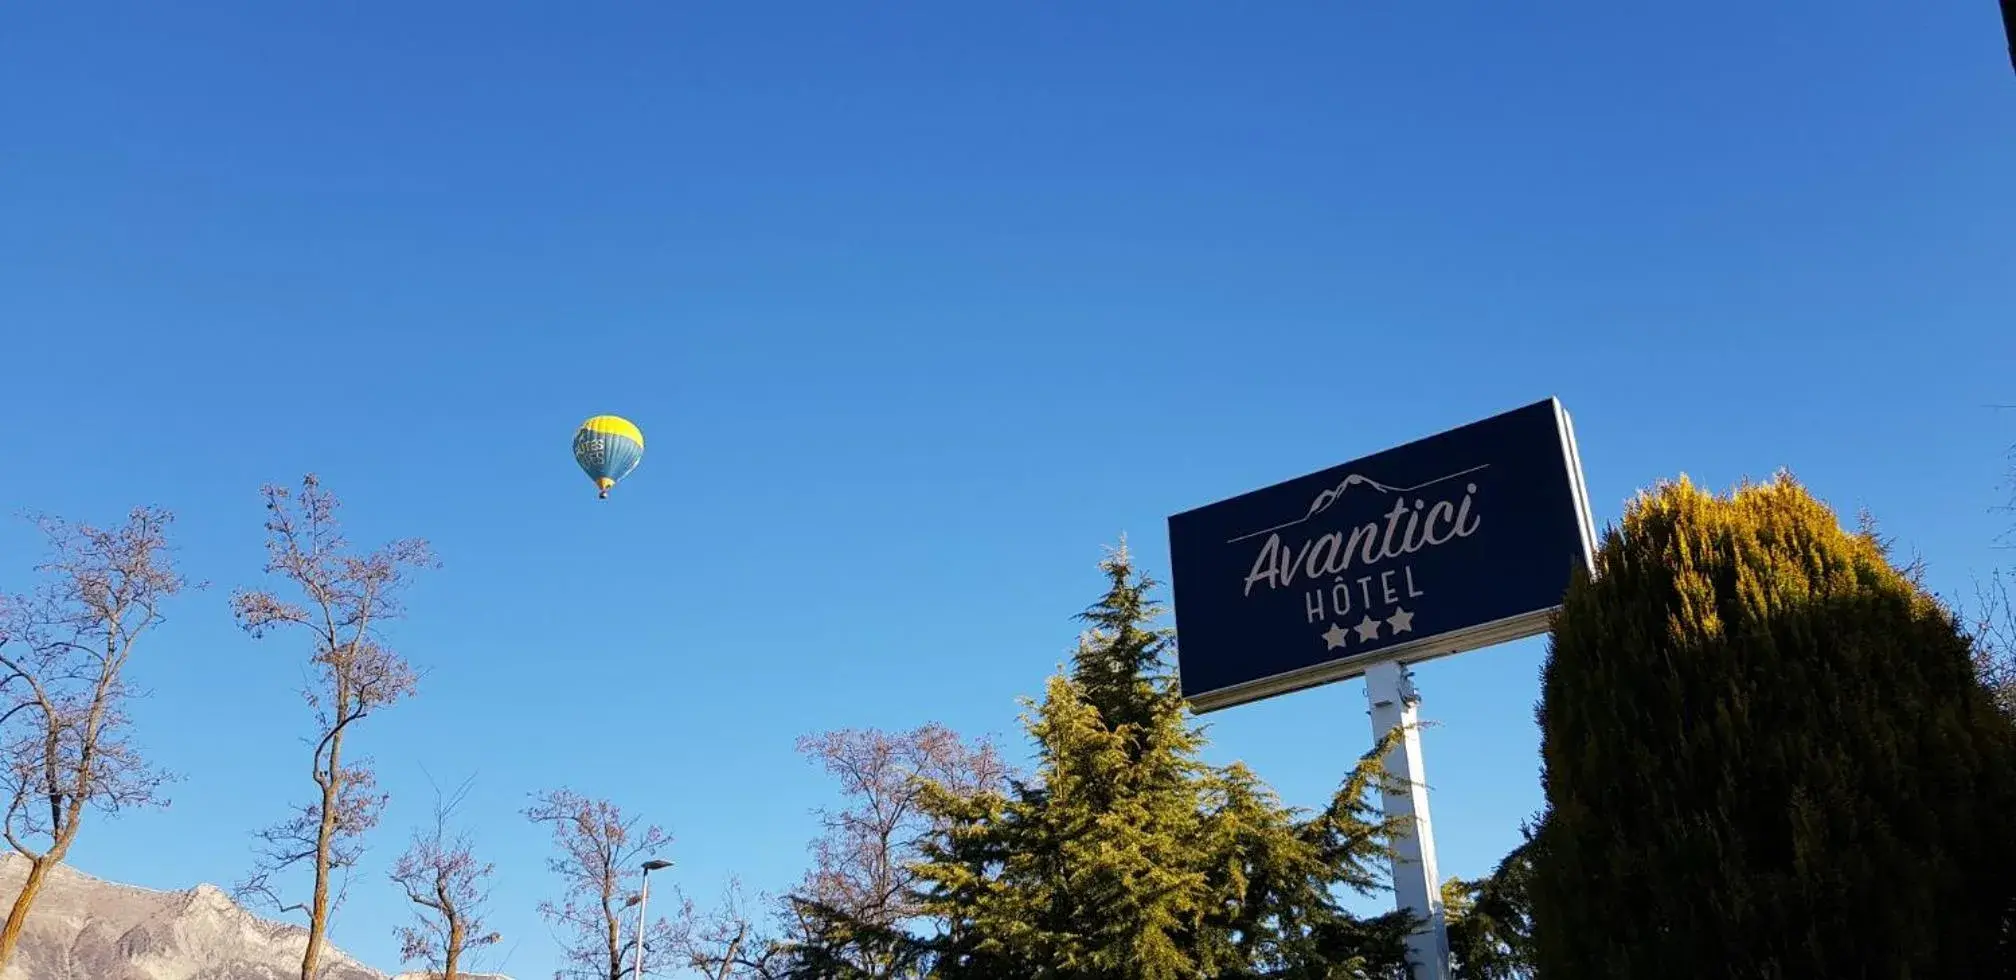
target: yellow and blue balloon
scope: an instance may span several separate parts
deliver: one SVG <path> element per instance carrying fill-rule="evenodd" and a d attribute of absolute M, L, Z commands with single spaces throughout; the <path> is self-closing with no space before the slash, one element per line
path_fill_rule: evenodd
<path fill-rule="evenodd" d="M 642 458 L 644 446 L 641 430 L 629 420 L 613 415 L 599 415 L 586 420 L 576 432 L 573 443 L 575 460 L 599 489 L 599 499 L 607 499 L 610 489 L 636 469 Z"/>

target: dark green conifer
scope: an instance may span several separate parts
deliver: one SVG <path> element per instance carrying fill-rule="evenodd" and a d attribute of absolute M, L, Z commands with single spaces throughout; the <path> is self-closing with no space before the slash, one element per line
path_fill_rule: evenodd
<path fill-rule="evenodd" d="M 1595 575 L 1572 584 L 1544 666 L 1541 723 L 1547 803 L 1531 892 L 1539 974 L 1550 980 L 1745 978 L 1983 978 L 2009 975 L 2004 933 L 2016 870 L 2016 738 L 1971 670 L 1969 640 L 1946 608 L 1893 565 L 1877 540 L 1845 531 L 1834 514 L 1787 475 L 1718 497 L 1681 480 L 1640 495 L 1602 542 Z"/>
<path fill-rule="evenodd" d="M 1386 856 L 1382 825 L 1366 821 L 1366 798 L 1379 771 L 1370 753 L 1328 808 L 1313 816 L 1288 809 L 1242 765 L 1216 770 L 1197 757 L 1204 743 L 1167 669 L 1171 635 L 1153 622 L 1161 611 L 1149 594 L 1155 583 L 1136 572 L 1124 546 L 1102 563 L 1108 590 L 1082 617 L 1089 624 L 1067 672 L 1054 676 L 1026 721 L 1038 754 L 1037 780 L 1004 796 L 961 797 L 932 787 L 924 799 L 946 829 L 926 846 L 927 907 L 942 925 L 933 975 L 948 980 L 1234 980 L 1263 977 L 1326 980 L 1366 977 L 1398 960 L 1403 927 L 1389 918 L 1360 923 L 1336 905 L 1338 887 L 1368 890 L 1380 884 L 1373 867 Z"/>
<path fill-rule="evenodd" d="M 1489 875 L 1480 879 L 1451 879 L 1443 885 L 1442 893 L 1452 961 L 1452 976 L 1459 980 L 1526 980 L 1534 976 L 1530 890 L 1536 843 L 1530 827 L 1525 841 L 1505 857 Z"/>

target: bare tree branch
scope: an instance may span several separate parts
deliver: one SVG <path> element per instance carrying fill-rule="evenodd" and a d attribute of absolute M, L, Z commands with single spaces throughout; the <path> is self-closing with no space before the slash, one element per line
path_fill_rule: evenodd
<path fill-rule="evenodd" d="M 1975 603 L 1970 632 L 1974 641 L 1974 661 L 1977 673 L 1992 693 L 2003 713 L 2016 720 L 2016 602 L 2012 602 L 2010 576 L 2016 569 L 1995 571 L 1986 582 L 1977 583 Z M 1995 510 L 2004 513 L 2016 513 L 2016 446 L 2011 446 L 2006 455 L 2009 465 L 2003 489 L 2009 494 L 2008 502 Z M 1997 538 L 2002 546 L 2016 546 L 2016 523 Z"/>
<path fill-rule="evenodd" d="M 424 540 L 400 540 L 363 555 L 352 553 L 336 518 L 340 502 L 311 475 L 304 477 L 299 494 L 271 484 L 262 490 L 268 515 L 266 572 L 289 583 L 303 600 L 291 603 L 270 592 L 240 589 L 230 597 L 235 619 L 255 638 L 285 627 L 309 636 L 311 678 L 301 692 L 315 720 L 309 775 L 317 791 L 312 802 L 297 806 L 289 817 L 256 834 L 254 869 L 237 889 L 241 897 L 261 900 L 278 911 L 301 911 L 307 915 L 309 936 L 302 963 L 301 980 L 314 980 L 331 913 L 341 901 L 344 887 L 331 888 L 362 856 L 364 835 L 377 824 L 388 797 L 378 791 L 370 759 L 345 757 L 345 739 L 356 722 L 415 693 L 417 680 L 408 662 L 386 644 L 379 627 L 403 615 L 401 596 L 413 569 L 439 567 Z M 284 872 L 305 865 L 313 878 L 307 902 L 284 901 L 275 880 Z"/>
<path fill-rule="evenodd" d="M 50 547 L 50 556 L 36 568 L 46 582 L 33 594 L 0 597 L 0 798 L 7 800 L 0 838 L 30 862 L 29 873 L 0 930 L 0 970 L 10 961 L 29 911 L 49 868 L 62 862 L 76 839 L 86 809 L 112 814 L 129 807 L 167 804 L 157 793 L 173 776 L 147 763 L 131 739 L 127 704 L 141 694 L 130 686 L 125 673 L 141 636 L 163 621 L 162 604 L 190 586 L 172 565 L 167 534 L 173 515 L 157 508 L 136 508 L 121 527 L 103 528 L 45 517 L 36 520 Z"/>
<path fill-rule="evenodd" d="M 703 912 L 691 901 L 682 899 L 677 928 L 679 957 L 689 969 L 712 980 L 788 980 L 800 962 L 795 954 L 795 943 L 809 937 L 801 932 L 788 933 L 790 938 L 782 940 L 765 935 L 757 921 L 758 909 L 765 909 L 774 916 L 788 908 L 788 904 L 770 896 L 758 896 L 753 903 L 743 895 L 739 881 L 730 880 L 718 905 Z"/>
<path fill-rule="evenodd" d="M 413 924 L 398 929 L 403 961 L 422 963 L 442 980 L 456 980 L 461 974 L 463 956 L 502 941 L 499 933 L 485 929 L 483 914 L 488 895 L 485 883 L 495 868 L 490 864 L 476 861 L 468 834 L 450 830 L 450 817 L 466 796 L 470 783 L 466 780 L 451 797 L 443 799 L 438 792 L 431 827 L 415 832 L 409 849 L 400 857 L 390 876 L 416 908 Z"/>
<path fill-rule="evenodd" d="M 1999 708 L 2016 721 L 2016 602 L 2012 602 L 2009 575 L 1997 570 L 1986 582 L 1977 583 L 1975 604 L 1970 631 L 1974 644 L 1973 658 L 1977 674 L 1994 697 Z"/>
<path fill-rule="evenodd" d="M 550 826 L 557 855 L 548 860 L 549 867 L 566 885 L 560 902 L 542 902 L 538 912 L 560 930 L 564 966 L 555 973 L 556 980 L 624 980 L 627 957 L 635 957 L 638 929 L 635 914 L 626 914 L 641 890 L 642 864 L 669 847 L 672 837 L 656 825 L 640 827 L 638 817 L 625 817 L 618 806 L 605 799 L 589 799 L 566 788 L 538 793 L 523 813 L 529 820 Z M 668 920 L 657 917 L 644 932 L 645 973 L 665 976 L 681 946 L 680 936 Z"/>
<path fill-rule="evenodd" d="M 994 746 L 984 740 L 969 746 L 952 730 L 935 722 L 907 732 L 889 733 L 873 729 L 837 731 L 800 739 L 799 750 L 840 781 L 846 807 L 819 811 L 824 832 L 812 845 L 814 864 L 788 902 L 783 918 L 798 932 L 793 944 L 817 944 L 822 961 L 844 963 L 851 975 L 876 980 L 909 976 L 919 968 L 908 945 L 895 940 L 922 915 L 915 892 L 919 882 L 912 867 L 920 858 L 920 842 L 936 828 L 918 804 L 927 784 L 963 796 L 1004 790 L 1010 774 Z"/>

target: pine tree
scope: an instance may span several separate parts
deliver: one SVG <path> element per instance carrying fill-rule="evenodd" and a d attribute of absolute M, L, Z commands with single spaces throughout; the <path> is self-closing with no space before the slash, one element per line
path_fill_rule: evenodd
<path fill-rule="evenodd" d="M 1198 758 L 1204 743 L 1166 666 L 1172 636 L 1152 623 L 1162 610 L 1149 596 L 1155 582 L 1137 573 L 1123 545 L 1102 563 L 1108 590 L 1081 618 L 1089 623 L 1068 671 L 1052 677 L 1026 722 L 1038 754 L 1037 778 L 1004 794 L 963 795 L 932 789 L 923 798 L 948 829 L 926 846 L 924 906 L 941 922 L 933 976 L 949 980 L 1232 980 L 1236 978 L 1351 978 L 1399 961 L 1404 926 L 1387 918 L 1361 924 L 1336 905 L 1336 888 L 1378 888 L 1375 863 L 1386 858 L 1384 824 L 1367 821 L 1366 798 L 1378 775 L 1377 749 L 1367 754 L 1330 807 L 1312 816 L 1288 809 L 1245 767 L 1212 768 Z"/>
<path fill-rule="evenodd" d="M 1442 894 L 1451 952 L 1452 974 L 1458 980 L 1526 980 L 1534 975 L 1530 894 L 1530 882 L 1536 847 L 1535 832 L 1527 826 L 1525 841 L 1511 852 L 1485 878 L 1470 880 L 1452 878 L 1444 884 Z"/>
<path fill-rule="evenodd" d="M 2008 975 L 2009 951 L 2000 947 L 2016 875 L 2016 738 L 1971 671 L 1968 640 L 1947 608 L 1896 568 L 1874 536 L 1846 532 L 1832 512 L 1784 474 L 1718 498 L 1683 480 L 1640 495 L 1602 542 L 1595 577 L 1580 576 L 1569 589 L 1544 666 L 1540 708 L 1548 813 L 1540 830 L 1531 893 L 1538 967 L 1547 980 L 1809 977 L 1979 978 Z"/>

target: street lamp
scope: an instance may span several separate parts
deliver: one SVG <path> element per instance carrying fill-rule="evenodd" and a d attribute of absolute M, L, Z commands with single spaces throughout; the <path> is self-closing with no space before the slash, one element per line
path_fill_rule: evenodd
<path fill-rule="evenodd" d="M 642 980 L 645 936 L 647 927 L 646 906 L 648 899 L 648 880 L 651 872 L 671 867 L 671 862 L 663 860 L 654 859 L 642 863 L 643 874 L 639 893 L 634 899 L 638 907 L 637 926 L 637 950 L 633 980 Z"/>

